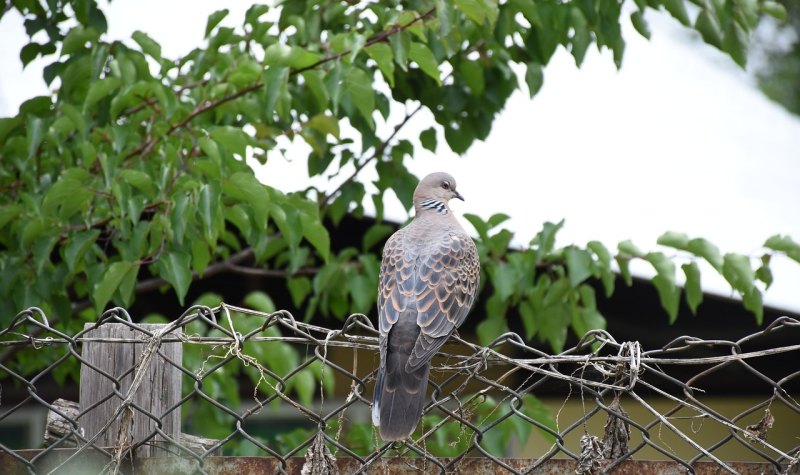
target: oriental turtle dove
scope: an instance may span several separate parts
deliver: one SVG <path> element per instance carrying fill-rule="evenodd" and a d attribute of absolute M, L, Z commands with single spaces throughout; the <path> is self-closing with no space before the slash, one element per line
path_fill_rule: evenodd
<path fill-rule="evenodd" d="M 448 338 L 464 321 L 473 303 L 479 286 L 480 266 L 476 246 L 449 209 L 448 201 L 453 198 L 464 199 L 457 191 L 454 178 L 447 173 L 433 173 L 422 179 L 414 193 L 415 218 L 409 224 L 392 235 L 385 245 L 381 265 L 378 298 L 380 341 L 380 365 L 377 376 L 371 418 L 385 441 L 404 440 L 413 432 L 421 417 L 425 401 L 431 360 Z"/>

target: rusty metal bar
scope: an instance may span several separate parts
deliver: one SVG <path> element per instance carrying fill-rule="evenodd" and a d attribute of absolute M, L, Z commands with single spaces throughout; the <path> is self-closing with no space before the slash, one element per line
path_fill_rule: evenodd
<path fill-rule="evenodd" d="M 139 458 L 132 464 L 128 460 L 121 468 L 121 474 L 135 473 L 140 475 L 161 474 L 194 474 L 201 467 L 208 475 L 273 474 L 283 470 L 290 474 L 300 473 L 305 462 L 304 457 L 290 457 L 282 464 L 281 460 L 273 457 L 254 457 L 212 456 L 204 459 L 202 466 L 197 460 L 173 457 L 151 457 Z M 437 467 L 421 458 L 389 457 L 377 461 L 370 472 L 389 475 L 439 473 Z M 537 460 L 516 458 L 500 458 L 503 463 L 520 472 L 538 475 L 574 474 L 578 465 L 573 459 L 550 459 L 530 471 L 531 467 L 537 464 Z M 622 475 L 673 475 L 685 472 L 680 464 L 671 461 L 627 460 L 615 467 L 611 473 Z M 482 475 L 508 473 L 490 459 L 474 457 L 460 459 L 448 474 Z M 101 473 L 109 461 L 100 451 L 85 451 L 85 456 L 62 468 L 69 473 Z M 56 449 L 33 465 L 38 473 L 45 473 L 59 465 L 73 453 L 74 449 Z M 759 475 L 772 473 L 772 467 L 769 463 L 746 462 L 730 462 L 729 465 L 741 475 Z M 0 452 L 0 472 L 9 475 L 28 475 L 27 467 L 9 454 Z M 340 457 L 336 462 L 340 474 L 351 474 L 362 468 L 362 462 L 356 459 Z M 715 462 L 700 461 L 692 465 L 695 475 L 716 475 L 723 473 Z M 40 454 L 42 450 L 22 450 L 15 453 L 29 461 Z M 608 465 L 610 461 L 604 461 L 599 464 L 600 470 Z M 441 463 L 446 466 L 451 459 L 442 458 Z"/>

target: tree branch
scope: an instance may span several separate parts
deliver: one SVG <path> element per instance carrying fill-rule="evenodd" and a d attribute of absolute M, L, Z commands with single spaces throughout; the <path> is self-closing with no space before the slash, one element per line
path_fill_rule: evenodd
<path fill-rule="evenodd" d="M 373 160 L 382 156 L 389 144 L 396 136 L 399 132 L 422 107 L 422 102 L 413 111 L 407 112 L 403 120 L 395 126 L 392 134 L 379 144 L 375 149 L 372 155 L 357 164 L 352 174 L 332 191 L 328 194 L 323 194 L 319 199 L 321 210 L 329 205 L 331 200 L 336 194 L 340 192 L 345 185 L 353 181 L 364 167 Z"/>
<path fill-rule="evenodd" d="M 223 104 L 239 98 L 264 86 L 263 81 L 258 81 L 230 95 L 224 97 L 216 101 L 206 102 L 198 106 L 189 114 L 181 120 L 173 125 L 161 136 L 149 138 L 138 147 L 125 156 L 124 160 L 147 153 L 163 138 L 171 135 L 178 130 L 184 127 L 195 118 L 203 113 L 218 107 Z M 365 43 L 365 47 L 386 40 L 393 35 L 405 30 L 422 20 L 431 17 L 435 12 L 435 8 L 432 8 L 420 16 L 402 25 L 395 25 L 391 28 L 372 37 Z M 332 61 L 337 60 L 351 53 L 351 49 L 337 54 L 323 58 L 311 65 L 290 71 L 290 77 Z M 146 100 L 142 107 L 148 105 Z"/>
<path fill-rule="evenodd" d="M 373 36 L 364 43 L 364 47 L 368 47 L 372 45 L 386 40 L 393 35 L 405 30 L 422 20 L 429 18 L 435 13 L 435 6 L 407 23 L 400 25 L 395 25 L 388 29 Z M 348 50 L 337 54 L 323 58 L 316 62 L 308 66 L 292 71 L 292 75 L 298 74 L 317 67 L 328 62 L 340 59 L 353 51 Z"/>

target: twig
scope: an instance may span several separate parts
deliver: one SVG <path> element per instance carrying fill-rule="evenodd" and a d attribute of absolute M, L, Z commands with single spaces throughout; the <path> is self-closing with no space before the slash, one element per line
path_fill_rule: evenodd
<path fill-rule="evenodd" d="M 368 157 L 356 165 L 354 170 L 350 176 L 341 183 L 332 191 L 328 194 L 323 194 L 320 198 L 320 204 L 322 209 L 328 206 L 331 200 L 336 194 L 340 192 L 347 183 L 352 182 L 365 166 L 377 158 L 381 157 L 389 144 L 399 132 L 410 120 L 414 115 L 422 109 L 422 102 L 413 111 L 407 112 L 404 118 L 399 124 L 395 125 L 393 132 L 375 148 L 374 152 Z"/>

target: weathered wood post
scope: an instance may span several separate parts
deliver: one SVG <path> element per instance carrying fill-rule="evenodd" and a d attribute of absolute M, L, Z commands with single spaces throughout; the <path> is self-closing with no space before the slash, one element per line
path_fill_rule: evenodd
<path fill-rule="evenodd" d="M 147 443 L 136 451 L 138 457 L 165 455 L 170 453 L 167 441 L 159 435 L 152 435 L 161 420 L 161 430 L 177 441 L 181 433 L 180 407 L 165 413 L 181 399 L 181 371 L 166 359 L 178 364 L 182 362 L 182 342 L 161 342 L 145 367 L 142 360 L 151 339 L 147 334 L 120 323 L 106 323 L 84 334 L 86 338 L 140 340 L 136 342 L 88 341 L 83 343 L 82 356 L 85 361 L 81 368 L 80 381 L 80 409 L 86 409 L 98 404 L 81 417 L 79 423 L 85 432 L 85 436 L 89 441 L 104 428 L 122 405 L 138 371 L 144 371 L 140 385 L 132 394 L 132 418 L 124 416 L 127 411 L 122 411 L 94 443 L 100 447 L 117 447 L 121 441 L 127 446 L 149 439 Z M 165 328 L 165 324 L 138 324 L 142 329 L 155 333 Z M 96 369 L 111 375 L 119 384 L 119 396 L 113 392 L 114 382 Z M 163 336 L 164 339 L 174 339 L 181 331 L 177 330 Z M 120 432 L 121 423 L 124 419 L 127 423 L 126 431 Z M 85 329 L 91 328 L 95 323 L 86 323 Z"/>

